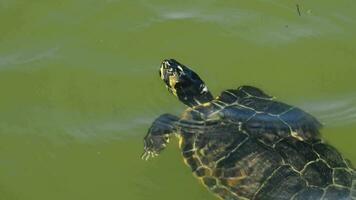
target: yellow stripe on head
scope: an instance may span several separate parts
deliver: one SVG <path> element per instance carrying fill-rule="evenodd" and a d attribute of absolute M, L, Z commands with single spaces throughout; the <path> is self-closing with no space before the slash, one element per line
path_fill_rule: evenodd
<path fill-rule="evenodd" d="M 175 86 L 177 82 L 177 77 L 174 75 L 170 76 L 169 75 L 169 80 L 170 90 L 171 90 L 173 95 L 177 96 L 177 92 L 176 91 Z"/>

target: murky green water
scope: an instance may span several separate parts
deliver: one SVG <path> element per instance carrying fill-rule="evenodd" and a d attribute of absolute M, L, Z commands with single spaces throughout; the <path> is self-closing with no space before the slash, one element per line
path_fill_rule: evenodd
<path fill-rule="evenodd" d="M 211 200 L 216 199 L 197 182 L 183 162 L 175 142 L 157 159 L 147 162 L 141 161 L 139 157 L 142 151 L 142 139 L 154 118 L 164 112 L 179 114 L 185 107 L 167 92 L 158 76 L 158 68 L 162 59 L 173 57 L 194 68 L 201 76 L 215 94 L 225 89 L 247 84 L 258 86 L 283 101 L 297 105 L 309 111 L 325 123 L 324 137 L 356 164 L 356 78 L 356 37 L 356 4 L 349 0 L 332 1 L 328 0 L 305 1 L 297 0 L 220 1 L 216 0 L 180 1 L 147 0 L 51 1 L 0 0 L 0 198 L 8 200 L 61 200 L 65 199 L 108 200 L 126 199 L 133 200 Z M 300 5 L 301 17 L 297 13 L 296 4 Z"/>

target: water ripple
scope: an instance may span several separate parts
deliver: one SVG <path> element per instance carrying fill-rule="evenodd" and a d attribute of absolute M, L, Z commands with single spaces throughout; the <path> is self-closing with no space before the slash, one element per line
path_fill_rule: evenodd
<path fill-rule="evenodd" d="M 321 99 L 317 100 L 313 100 L 303 103 L 299 104 L 300 107 L 308 111 L 314 115 L 322 122 L 328 127 L 339 126 L 350 125 L 356 123 L 356 93 L 351 95 L 328 97 Z"/>
<path fill-rule="evenodd" d="M 0 70 L 3 69 L 7 69 L 12 67 L 15 65 L 29 64 L 30 63 L 39 61 L 44 59 L 48 59 L 56 57 L 59 49 L 59 47 L 53 47 L 41 51 L 33 52 L 33 50 L 32 49 L 30 53 L 26 52 L 21 52 L 21 50 L 19 50 L 15 53 L 6 55 L 0 55 Z"/>
<path fill-rule="evenodd" d="M 335 17 L 324 15 L 315 15 L 310 12 L 305 11 L 303 18 L 298 19 L 294 18 L 289 18 L 265 11 L 238 7 L 217 7 L 213 5 L 207 6 L 206 4 L 202 5 L 192 5 L 189 7 L 176 7 L 168 5 L 154 5 L 144 1 L 143 4 L 157 15 L 149 20 L 137 27 L 138 29 L 148 27 L 161 22 L 186 19 L 202 23 L 213 23 L 222 29 L 221 34 L 225 34 L 226 36 L 239 37 L 250 42 L 263 44 L 267 43 L 276 44 L 291 42 L 301 38 L 325 35 L 328 34 L 337 34 L 344 33 L 343 29 L 340 25 L 340 20 L 335 21 Z M 297 15 L 295 4 L 278 4 L 268 1 L 261 1 L 267 5 L 273 5 L 276 10 L 283 12 L 290 12 Z M 343 16 L 341 12 L 338 16 Z"/>

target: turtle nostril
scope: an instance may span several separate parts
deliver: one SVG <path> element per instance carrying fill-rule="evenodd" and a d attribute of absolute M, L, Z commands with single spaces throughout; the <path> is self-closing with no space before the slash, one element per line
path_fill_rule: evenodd
<path fill-rule="evenodd" d="M 159 74 L 160 78 L 162 75 L 161 74 L 161 70 L 159 70 Z"/>

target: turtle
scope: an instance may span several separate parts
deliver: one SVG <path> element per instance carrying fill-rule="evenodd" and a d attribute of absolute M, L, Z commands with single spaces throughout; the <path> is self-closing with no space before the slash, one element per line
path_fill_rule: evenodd
<path fill-rule="evenodd" d="M 275 200 L 356 199 L 356 175 L 355 170 L 350 161 L 344 158 L 337 149 L 325 142 L 322 138 L 320 132 L 322 125 L 315 117 L 299 108 L 282 102 L 273 97 L 256 87 L 245 85 L 232 89 L 227 89 L 214 98 L 204 82 L 193 70 L 174 59 L 165 59 L 160 66 L 159 75 L 164 82 L 169 92 L 179 99 L 187 108 L 180 117 L 170 114 L 163 114 L 155 119 L 144 138 L 144 151 L 141 157 L 145 160 L 159 155 L 165 149 L 172 135 L 179 137 L 179 145 L 184 161 L 203 185 L 220 199 L 229 200 Z"/>

